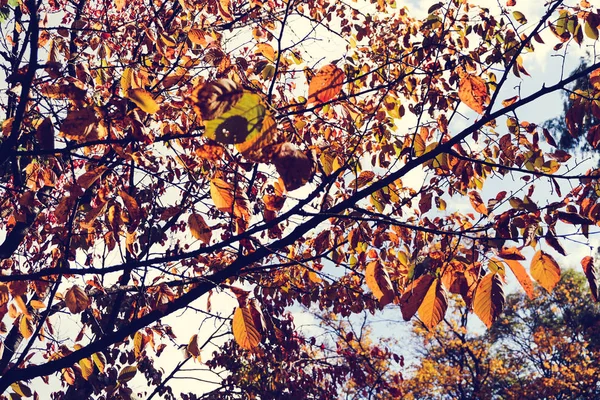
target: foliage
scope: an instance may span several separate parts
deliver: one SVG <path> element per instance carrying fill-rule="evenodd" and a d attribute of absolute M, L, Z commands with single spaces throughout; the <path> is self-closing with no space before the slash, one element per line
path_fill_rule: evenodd
<path fill-rule="evenodd" d="M 341 390 L 355 390 L 355 397 L 394 394 L 377 375 L 392 369 L 378 362 L 388 354 L 383 345 L 348 339 L 344 346 L 307 339 L 289 318 L 290 307 L 300 304 L 342 318 L 392 308 L 407 321 L 417 315 L 432 329 L 446 317 L 449 293 L 461 295 L 466 307 L 490 326 L 503 315 L 505 277 L 509 268 L 530 295 L 533 278 L 551 291 L 561 273 L 554 255 L 563 253 L 565 236 L 585 243 L 600 225 L 599 170 L 571 172 L 568 153 L 555 148 L 546 130 L 525 118 L 522 109 L 582 78 L 590 81 L 589 90 L 580 93 L 564 121 L 572 135 L 584 135 L 597 148 L 598 124 L 582 133 L 582 114 L 598 112 L 600 65 L 597 59 L 570 76 L 563 76 L 529 93 L 512 89 L 518 79 L 536 79 L 527 72 L 538 47 L 565 56 L 568 46 L 597 46 L 600 16 L 587 0 L 575 5 L 549 0 L 540 19 L 530 23 L 514 0 L 507 1 L 498 12 L 460 0 L 432 3 L 425 18 L 417 18 L 394 1 L 349 2 L 261 0 L 47 1 L 17 0 L 0 4 L 4 37 L 0 54 L 7 84 L 0 144 L 0 392 L 17 399 L 52 391 L 54 398 L 102 398 L 161 395 L 167 398 L 267 398 L 287 384 L 290 396 L 332 398 Z M 197 363 L 215 379 L 205 394 L 182 394 L 170 385 L 182 376 L 185 363 Z M 170 373 L 159 366 L 173 349 L 183 350 L 184 358 Z M 499 190 L 488 182 L 517 176 L 521 185 L 513 191 Z M 588 282 L 598 298 L 596 267 L 590 259 L 584 261 Z M 320 46 L 327 42 L 341 53 L 322 58 Z M 195 330 L 181 338 L 176 333 L 183 328 Z M 526 264 L 528 251 L 536 255 Z"/>
<path fill-rule="evenodd" d="M 535 298 L 531 299 L 523 293 L 517 293 L 507 296 L 507 305 L 503 315 L 485 335 L 467 334 L 465 327 L 467 319 L 447 321 L 433 331 L 425 329 L 419 324 L 415 324 L 415 331 L 424 344 L 424 350 L 413 377 L 405 381 L 403 386 L 405 398 L 514 399 L 589 399 L 599 397 L 600 344 L 598 337 L 600 326 L 600 309 L 588 294 L 584 275 L 567 269 L 553 293 L 538 288 Z"/>

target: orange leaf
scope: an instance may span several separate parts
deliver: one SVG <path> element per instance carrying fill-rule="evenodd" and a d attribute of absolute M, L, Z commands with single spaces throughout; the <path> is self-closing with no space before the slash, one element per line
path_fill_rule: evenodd
<path fill-rule="evenodd" d="M 468 194 L 472 206 L 473 206 L 474 210 L 481 214 L 486 215 L 488 215 L 488 211 L 481 197 L 477 191 L 472 191 Z"/>
<path fill-rule="evenodd" d="M 78 286 L 74 286 L 66 292 L 64 299 L 67 306 L 70 312 L 74 314 L 79 313 L 86 309 L 89 305 L 89 299 L 85 292 Z"/>
<path fill-rule="evenodd" d="M 188 219 L 188 224 L 193 237 L 200 240 L 205 243 L 209 243 L 211 239 L 212 233 L 211 228 L 207 224 L 201 215 L 195 214 L 191 214 Z"/>
<path fill-rule="evenodd" d="M 441 283 L 440 279 L 435 279 L 429 288 L 418 310 L 419 316 L 425 325 L 430 329 L 436 326 L 443 318 L 446 312 L 448 304 L 447 301 L 446 293 Z"/>
<path fill-rule="evenodd" d="M 238 345 L 246 350 L 250 350 L 258 346 L 261 340 L 261 335 L 256 327 L 251 313 L 249 307 L 238 307 L 234 313 L 232 325 L 234 338 Z"/>
<path fill-rule="evenodd" d="M 510 268 L 513 273 L 523 288 L 529 298 L 532 299 L 534 298 L 534 290 L 533 283 L 529 275 L 526 271 L 524 266 L 518 261 L 513 259 L 506 259 L 505 262 Z"/>
<path fill-rule="evenodd" d="M 377 261 L 372 261 L 367 266 L 365 274 L 366 280 L 366 284 L 373 293 L 373 294 L 378 300 L 381 307 L 385 306 L 393 301 L 395 297 L 395 293 L 393 289 L 391 280 L 387 272 L 383 267 L 381 263 Z"/>
<path fill-rule="evenodd" d="M 226 212 L 232 212 L 234 200 L 233 189 L 231 185 L 223 180 L 219 178 L 213 178 L 210 183 L 210 191 L 211 197 L 215 205 L 219 211 Z"/>
<path fill-rule="evenodd" d="M 489 328 L 501 312 L 505 302 L 505 299 L 501 279 L 498 274 L 488 274 L 481 280 L 476 290 L 473 301 L 473 310 L 482 322 Z"/>
<path fill-rule="evenodd" d="M 506 260 L 525 260 L 526 258 L 521 254 L 520 250 L 516 247 L 503 247 L 501 251 L 500 251 L 498 255 L 502 258 Z"/>
<path fill-rule="evenodd" d="M 400 306 L 403 317 L 405 321 L 410 320 L 418 310 L 435 278 L 429 274 L 425 274 L 414 280 L 406 287 L 400 299 Z"/>
<path fill-rule="evenodd" d="M 590 256 L 586 256 L 581 260 L 581 264 L 583 268 L 585 276 L 587 278 L 594 301 L 597 302 L 600 297 L 599 286 L 598 284 L 599 280 L 598 271 L 595 266 L 593 262 L 593 258 Z"/>
<path fill-rule="evenodd" d="M 24 314 L 22 314 L 20 318 L 19 325 L 19 331 L 23 337 L 23 338 L 27 339 L 31 337 L 33 334 L 34 329 L 32 320 L 29 318 Z"/>
<path fill-rule="evenodd" d="M 559 266 L 552 256 L 540 250 L 534 256 L 531 263 L 530 272 L 532 277 L 545 289 L 549 292 L 551 292 L 560 279 L 560 268 Z"/>
<path fill-rule="evenodd" d="M 489 103 L 490 99 L 487 86 L 484 80 L 477 76 L 469 74 L 464 74 L 461 78 L 459 85 L 459 90 L 458 94 L 461 101 L 465 103 L 469 107 L 478 113 L 483 114 L 486 105 Z"/>
<path fill-rule="evenodd" d="M 336 97 L 341 92 L 345 78 L 345 72 L 333 64 L 329 64 L 321 68 L 313 78 L 309 85 L 309 103 L 326 102 Z"/>

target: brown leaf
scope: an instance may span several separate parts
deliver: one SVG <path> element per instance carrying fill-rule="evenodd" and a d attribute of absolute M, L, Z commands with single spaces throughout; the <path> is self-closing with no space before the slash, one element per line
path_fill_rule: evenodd
<path fill-rule="evenodd" d="M 272 161 L 284 183 L 286 190 L 291 191 L 299 188 L 308 182 L 314 174 L 314 161 L 301 151 L 297 149 L 294 144 L 286 142 L 280 145 L 274 155 Z"/>
<path fill-rule="evenodd" d="M 74 286 L 68 290 L 64 297 L 66 305 L 71 313 L 76 314 L 81 312 L 89 306 L 90 302 L 88 297 L 84 291 L 78 286 Z"/>
<path fill-rule="evenodd" d="M 309 103 L 326 102 L 336 97 L 341 92 L 345 78 L 345 72 L 333 64 L 328 64 L 320 69 L 312 79 L 309 85 L 308 101 Z"/>
<path fill-rule="evenodd" d="M 381 308 L 393 301 L 395 297 L 395 293 L 389 275 L 383 266 L 379 261 L 372 261 L 367 266 L 365 274 L 366 282 L 367 285 L 379 302 Z"/>
<path fill-rule="evenodd" d="M 212 230 L 207 224 L 202 216 L 194 213 L 189 215 L 188 221 L 188 225 L 193 237 L 200 240 L 206 244 L 210 243 L 212 235 Z"/>
<path fill-rule="evenodd" d="M 482 322 L 489 328 L 500 314 L 504 306 L 505 300 L 501 279 L 498 274 L 488 274 L 482 278 L 475 292 L 473 303 L 473 310 Z"/>
<path fill-rule="evenodd" d="M 531 276 L 545 289 L 549 292 L 551 292 L 560 279 L 560 268 L 559 266 L 552 256 L 540 250 L 537 251 L 532 260 L 530 268 Z"/>
<path fill-rule="evenodd" d="M 201 359 L 200 358 L 200 350 L 198 342 L 198 335 L 194 334 L 190 339 L 186 349 L 189 354 L 197 360 Z"/>
<path fill-rule="evenodd" d="M 400 299 L 400 307 L 404 320 L 407 321 L 411 319 L 418 310 L 435 278 L 428 274 L 424 274 L 411 282 L 405 289 Z"/>
<path fill-rule="evenodd" d="M 239 101 L 244 93 L 242 87 L 230 79 L 219 79 L 219 80 L 207 83 L 201 86 L 196 87 L 192 93 L 191 99 L 196 109 L 204 120 L 212 120 L 217 118 L 230 109 Z"/>
<path fill-rule="evenodd" d="M 529 275 L 526 271 L 524 266 L 518 261 L 513 259 L 508 259 L 504 261 L 509 267 L 523 288 L 525 292 L 530 299 L 534 299 L 534 288 L 533 283 Z"/>
<path fill-rule="evenodd" d="M 557 211 L 557 215 L 560 220 L 566 223 L 577 225 L 592 225 L 595 223 L 587 217 L 582 216 L 577 213 L 573 212 L 569 212 Z"/>
<path fill-rule="evenodd" d="M 460 80 L 458 93 L 460 100 L 472 109 L 480 114 L 484 113 L 486 105 L 489 103 L 490 99 L 487 86 L 484 80 L 477 76 L 470 74 L 464 74 Z"/>
<path fill-rule="evenodd" d="M 136 375 L 137 371 L 137 367 L 135 366 L 125 366 L 119 373 L 117 377 L 117 382 L 122 384 L 127 382 L 131 380 Z"/>
<path fill-rule="evenodd" d="M 262 338 L 255 324 L 254 320 L 248 307 L 237 307 L 234 313 L 232 324 L 234 338 L 240 347 L 247 350 L 251 350 L 259 345 Z"/>
<path fill-rule="evenodd" d="M 590 256 L 586 256 L 581 260 L 581 264 L 583 268 L 584 273 L 588 281 L 590 288 L 592 296 L 595 302 L 598 302 L 600 297 L 600 287 L 599 283 L 600 279 L 598 271 L 595 266 L 593 258 Z"/>
<path fill-rule="evenodd" d="M 443 318 L 446 312 L 448 304 L 446 294 L 441 282 L 440 279 L 435 279 L 433 283 L 430 286 L 421 304 L 418 309 L 419 317 L 428 328 L 431 329 L 437 325 Z"/>
<path fill-rule="evenodd" d="M 567 255 L 564 249 L 556 237 L 549 231 L 548 231 L 545 237 L 545 242 L 549 245 L 556 251 L 560 254 L 564 256 L 566 256 Z"/>

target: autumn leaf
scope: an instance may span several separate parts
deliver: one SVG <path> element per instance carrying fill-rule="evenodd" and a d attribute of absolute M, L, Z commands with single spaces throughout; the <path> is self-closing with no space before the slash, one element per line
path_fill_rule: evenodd
<path fill-rule="evenodd" d="M 472 191 L 468 194 L 472 206 L 473 206 L 474 210 L 481 214 L 486 215 L 488 215 L 488 211 L 486 206 L 483 201 L 480 195 L 477 191 Z"/>
<path fill-rule="evenodd" d="M 248 307 L 237 307 L 234 313 L 232 325 L 234 338 L 240 347 L 247 350 L 251 350 L 257 347 L 261 341 L 261 336 L 255 324 L 254 320 Z"/>
<path fill-rule="evenodd" d="M 460 80 L 458 93 L 460 100 L 473 110 L 480 114 L 484 113 L 487 104 L 489 104 L 490 99 L 487 86 L 485 82 L 482 78 L 471 74 L 465 73 Z"/>
<path fill-rule="evenodd" d="M 266 113 L 266 109 L 262 103 L 260 96 L 250 93 L 244 93 L 235 103 L 224 112 L 217 117 L 213 116 L 210 120 L 205 121 L 205 133 L 206 137 L 225 144 L 236 144 L 245 142 L 250 136 L 262 131 L 262 126 Z M 214 116 L 221 110 L 213 110 Z M 224 106 L 231 104 L 223 102 Z"/>
<path fill-rule="evenodd" d="M 218 210 L 224 212 L 233 212 L 234 197 L 233 188 L 230 184 L 219 178 L 213 178 L 210 183 L 210 192 L 213 202 Z"/>
<path fill-rule="evenodd" d="M 33 322 L 31 318 L 24 314 L 22 314 L 20 318 L 19 325 L 19 331 L 23 337 L 23 338 L 28 339 L 33 335 L 34 329 Z"/>
<path fill-rule="evenodd" d="M 446 293 L 440 279 L 435 279 L 429 288 L 418 309 L 419 317 L 428 328 L 431 329 L 437 325 L 444 317 L 448 306 Z"/>
<path fill-rule="evenodd" d="M 520 262 L 515 259 L 505 259 L 505 262 L 509 267 L 523 288 L 525 292 L 530 299 L 533 299 L 535 295 L 533 283 L 529 275 L 526 271 L 524 266 Z"/>
<path fill-rule="evenodd" d="M 315 172 L 313 160 L 308 157 L 305 153 L 297 149 L 295 145 L 291 143 L 282 143 L 274 152 L 272 161 L 276 168 L 285 185 L 286 190 L 291 191 L 299 188 L 307 183 L 311 179 Z"/>
<path fill-rule="evenodd" d="M 583 268 L 584 273 L 588 281 L 593 300 L 598 303 L 600 296 L 600 284 L 599 286 L 600 279 L 599 272 L 594 264 L 594 259 L 590 256 L 586 256 L 581 260 L 581 264 Z"/>
<path fill-rule="evenodd" d="M 538 250 L 532 259 L 530 268 L 531 276 L 545 289 L 549 292 L 551 292 L 560 279 L 560 268 L 552 256 L 540 250 Z"/>
<path fill-rule="evenodd" d="M 207 244 L 210 243 L 212 232 L 211 228 L 207 224 L 202 216 L 194 213 L 188 217 L 188 225 L 192 234 L 192 236 L 198 239 Z"/>
<path fill-rule="evenodd" d="M 156 101 L 150 93 L 144 89 L 140 88 L 129 88 L 124 96 L 133 102 L 141 109 L 145 112 L 149 114 L 155 114 L 161 108 Z"/>
<path fill-rule="evenodd" d="M 332 64 L 327 65 L 322 67 L 311 80 L 309 86 L 308 101 L 309 103 L 326 102 L 336 97 L 341 92 L 345 78 L 345 73 L 338 67 Z"/>
<path fill-rule="evenodd" d="M 125 383 L 133 379 L 137 372 L 137 367 L 135 366 L 126 366 L 122 368 L 117 377 L 117 382 L 122 383 L 120 384 Z"/>
<path fill-rule="evenodd" d="M 92 375 L 94 370 L 94 366 L 91 359 L 89 358 L 84 358 L 78 361 L 78 363 L 81 370 L 82 377 L 86 380 Z"/>
<path fill-rule="evenodd" d="M 526 258 L 521 254 L 520 250 L 516 247 L 503 247 L 501 251 L 499 252 L 498 256 L 506 260 L 525 260 Z"/>
<path fill-rule="evenodd" d="M 377 261 L 372 261 L 367 266 L 365 273 L 365 279 L 367 285 L 379 302 L 381 308 L 393 301 L 395 297 L 395 293 L 389 275 L 381 263 Z"/>
<path fill-rule="evenodd" d="M 200 359 L 200 348 L 198 342 L 198 335 L 194 334 L 190 339 L 188 344 L 186 348 L 187 353 L 194 358 L 199 361 Z"/>
<path fill-rule="evenodd" d="M 144 336 L 142 332 L 139 331 L 135 333 L 134 338 L 134 354 L 137 359 L 140 356 L 143 349 L 144 340 Z"/>
<path fill-rule="evenodd" d="M 434 277 L 428 274 L 425 274 L 413 280 L 405 289 L 399 301 L 402 314 L 405 321 L 410 320 L 418 310 L 428 292 L 430 287 L 434 281 Z"/>
<path fill-rule="evenodd" d="M 240 101 L 244 94 L 243 90 L 235 81 L 228 79 L 220 79 L 196 87 L 192 93 L 191 99 L 195 106 L 197 111 L 204 120 L 214 120 L 230 110 Z M 254 97 L 249 97 L 245 102 L 258 103 Z M 250 103 L 250 108 L 254 105 Z"/>
<path fill-rule="evenodd" d="M 65 302 L 70 312 L 74 314 L 80 313 L 88 307 L 90 303 L 89 299 L 85 292 L 78 286 L 74 286 L 66 292 L 65 297 Z"/>
<path fill-rule="evenodd" d="M 102 373 L 104 372 L 107 360 L 103 353 L 99 352 L 92 354 L 92 360 L 100 372 Z"/>
<path fill-rule="evenodd" d="M 498 274 L 488 274 L 483 277 L 478 285 L 474 295 L 473 304 L 473 311 L 485 325 L 489 328 L 498 317 L 502 311 L 505 301 L 504 293 L 501 279 Z"/>

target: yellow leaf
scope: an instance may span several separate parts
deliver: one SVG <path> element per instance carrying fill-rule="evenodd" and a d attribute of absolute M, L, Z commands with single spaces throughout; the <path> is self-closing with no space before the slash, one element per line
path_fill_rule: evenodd
<path fill-rule="evenodd" d="M 123 72 L 120 82 L 121 86 L 122 93 L 127 94 L 130 89 L 132 88 L 133 78 L 133 70 L 130 68 L 126 68 Z"/>
<path fill-rule="evenodd" d="M 26 318 L 28 317 L 24 314 L 21 314 L 20 320 L 19 323 L 19 331 L 25 339 L 26 339 L 30 338 L 33 334 L 34 329 L 33 324 L 33 323 L 30 318 Z"/>
<path fill-rule="evenodd" d="M 256 46 L 257 48 L 256 53 L 262 54 L 264 57 L 270 61 L 274 61 L 275 59 L 275 51 L 273 47 L 269 44 L 265 43 L 260 43 Z"/>
<path fill-rule="evenodd" d="M 31 300 L 30 303 L 31 307 L 35 309 L 42 309 L 46 308 L 46 304 L 39 300 Z"/>
<path fill-rule="evenodd" d="M 134 355 L 137 359 L 139 357 L 143 348 L 144 340 L 144 334 L 139 331 L 135 333 L 134 338 Z"/>
<path fill-rule="evenodd" d="M 103 373 L 105 369 L 106 363 L 106 358 L 103 353 L 99 352 L 92 354 L 92 360 L 100 372 Z"/>
<path fill-rule="evenodd" d="M 193 237 L 200 240 L 206 244 L 210 243 L 212 233 L 211 229 L 207 224 L 202 216 L 198 214 L 191 214 L 188 219 L 188 225 Z"/>
<path fill-rule="evenodd" d="M 447 300 L 446 293 L 441 283 L 440 279 L 435 279 L 429 288 L 421 304 L 418 309 L 419 317 L 428 328 L 430 329 L 436 326 L 443 318 L 447 309 Z"/>
<path fill-rule="evenodd" d="M 15 382 L 10 385 L 11 389 L 17 394 L 22 397 L 31 397 L 32 393 L 30 388 L 19 381 L 20 382 Z"/>
<path fill-rule="evenodd" d="M 198 343 L 198 336 L 199 335 L 195 334 L 190 338 L 190 340 L 186 348 L 188 353 L 196 359 L 199 359 L 200 353 L 200 349 Z"/>
<path fill-rule="evenodd" d="M 395 293 L 389 275 L 381 263 L 377 261 L 372 261 L 367 266 L 365 274 L 366 282 L 367 285 L 374 295 L 378 300 L 381 307 L 385 306 L 393 301 L 395 297 Z"/>
<path fill-rule="evenodd" d="M 505 299 L 501 280 L 498 274 L 488 274 L 482 278 L 482 279 L 477 287 L 473 300 L 473 311 L 485 325 L 489 328 L 497 317 L 499 316 L 505 303 Z"/>
<path fill-rule="evenodd" d="M 91 359 L 89 358 L 82 358 L 78 363 L 81 369 L 82 377 L 87 380 L 92 374 L 94 370 L 94 367 Z"/>
<path fill-rule="evenodd" d="M 89 305 L 89 299 L 85 292 L 78 286 L 74 286 L 68 290 L 64 297 L 65 302 L 70 312 L 74 314 L 79 313 L 86 309 Z"/>
<path fill-rule="evenodd" d="M 247 350 L 250 350 L 258 346 L 261 340 L 261 336 L 255 325 L 250 311 L 248 307 L 238 307 L 234 313 L 232 325 L 234 337 L 239 346 Z"/>
<path fill-rule="evenodd" d="M 530 271 L 532 277 L 545 289 L 549 292 L 551 292 L 560 279 L 560 267 L 551 255 L 539 250 L 534 256 L 531 262 Z"/>
<path fill-rule="evenodd" d="M 149 92 L 144 89 L 140 88 L 131 88 L 126 91 L 125 97 L 132 101 L 141 109 L 145 112 L 149 114 L 154 114 L 161 108 Z"/>

